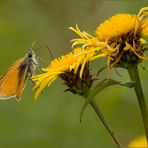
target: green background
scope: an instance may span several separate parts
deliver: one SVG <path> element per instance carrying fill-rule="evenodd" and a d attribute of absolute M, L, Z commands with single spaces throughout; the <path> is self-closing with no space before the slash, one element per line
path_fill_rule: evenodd
<path fill-rule="evenodd" d="M 71 48 L 70 40 L 77 36 L 67 28 L 73 26 L 77 23 L 82 30 L 84 30 L 93 35 L 95 30 L 98 25 L 110 16 L 119 13 L 135 13 L 137 14 L 142 7 L 148 6 L 147 0 L 144 1 L 140 0 L 115 0 L 100 1 L 96 0 L 47 0 L 0 0 L 0 74 L 2 75 L 15 60 L 25 55 L 34 40 L 37 39 L 36 47 L 39 47 L 43 45 L 48 45 L 51 50 L 53 56 L 57 57 L 69 52 Z M 18 102 L 14 99 L 4 101 L 0 100 L 0 148 L 42 148 L 105 148 L 112 148 L 116 147 L 113 141 L 100 122 L 91 107 L 87 107 L 83 117 L 83 121 L 80 125 L 79 116 L 84 100 L 79 96 L 71 94 L 70 92 L 64 93 L 65 87 L 61 80 L 57 80 L 53 85 L 48 88 L 44 89 L 43 93 L 39 96 L 38 100 L 34 102 L 32 89 L 33 84 L 28 80 L 27 86 L 23 94 L 22 100 Z M 143 134 L 144 134 L 142 122 L 137 101 L 133 89 L 130 89 L 118 86 L 113 86 L 105 90 L 98 94 L 96 100 L 110 125 L 123 144 L 126 145 L 132 139 Z M 143 62 L 146 68 L 145 72 L 140 66 L 139 68 L 146 100 L 148 103 L 148 90 L 147 86 L 148 80 L 148 61 Z M 39 60 L 39 68 L 47 66 L 51 59 L 47 49 L 42 48 L 36 52 L 37 56 L 44 60 Z M 120 78 L 113 70 L 111 76 L 117 80 L 124 81 L 129 81 L 129 77 L 126 70 L 118 69 L 122 76 Z M 101 68 L 102 64 L 100 60 L 92 64 L 93 65 L 91 69 L 92 70 Z M 37 74 L 41 71 L 37 70 Z"/>

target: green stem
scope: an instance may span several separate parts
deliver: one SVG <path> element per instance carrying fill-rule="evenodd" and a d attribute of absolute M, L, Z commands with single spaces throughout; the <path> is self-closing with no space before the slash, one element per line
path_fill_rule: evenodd
<path fill-rule="evenodd" d="M 139 71 L 138 70 L 137 65 L 134 66 L 128 69 L 128 72 L 132 81 L 135 82 L 134 90 L 135 90 L 136 95 L 138 99 L 139 105 L 141 112 L 143 122 L 146 136 L 147 142 L 148 145 L 148 117 L 146 105 L 143 92 L 140 79 L 139 75 Z"/>
<path fill-rule="evenodd" d="M 92 90 L 88 91 L 83 95 L 86 99 L 86 100 L 82 108 L 80 115 L 80 123 L 82 120 L 83 114 L 87 106 L 95 97 L 99 92 L 108 87 L 114 85 L 118 85 L 125 86 L 129 88 L 132 88 L 134 86 L 133 82 L 122 83 L 114 80 L 112 79 L 110 79 L 105 82 L 104 80 L 102 81 L 93 88 Z"/>
<path fill-rule="evenodd" d="M 94 100 L 90 102 L 90 104 L 93 109 L 96 113 L 99 118 L 106 129 L 114 141 L 116 143 L 117 147 L 122 148 L 122 146 L 120 142 L 116 136 L 115 136 L 114 132 L 113 132 L 105 119 L 103 114 L 96 103 L 95 102 Z"/>

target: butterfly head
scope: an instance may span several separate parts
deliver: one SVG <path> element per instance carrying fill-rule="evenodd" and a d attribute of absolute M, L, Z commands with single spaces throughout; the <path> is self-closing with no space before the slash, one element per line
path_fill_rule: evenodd
<path fill-rule="evenodd" d="M 33 50 L 29 50 L 26 54 L 26 58 L 27 60 L 32 62 L 32 64 L 37 65 L 38 64 L 36 58 L 35 52 Z"/>

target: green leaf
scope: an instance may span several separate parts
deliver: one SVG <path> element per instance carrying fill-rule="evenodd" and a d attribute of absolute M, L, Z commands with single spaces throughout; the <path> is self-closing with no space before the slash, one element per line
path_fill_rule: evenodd
<path fill-rule="evenodd" d="M 119 85 L 124 86 L 130 88 L 134 87 L 134 83 L 132 82 L 128 82 L 124 83 L 116 81 L 112 79 L 106 80 L 106 79 L 104 80 L 99 83 L 91 90 L 90 91 L 87 96 L 86 99 L 86 100 L 84 104 L 80 113 L 80 122 L 82 122 L 82 120 L 83 114 L 87 106 L 94 98 L 99 92 L 108 87 L 114 85 Z"/>
<path fill-rule="evenodd" d="M 131 82 L 121 83 L 122 82 L 118 83 L 122 86 L 128 87 L 129 88 L 133 88 L 135 86 L 135 82 Z"/>

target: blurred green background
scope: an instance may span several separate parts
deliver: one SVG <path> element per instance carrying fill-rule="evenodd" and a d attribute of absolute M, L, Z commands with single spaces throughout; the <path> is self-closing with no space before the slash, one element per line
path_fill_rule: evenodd
<path fill-rule="evenodd" d="M 70 40 L 75 37 L 74 33 L 67 29 L 69 26 L 73 26 L 77 23 L 82 30 L 86 30 L 89 34 L 94 34 L 94 31 L 99 24 L 110 16 L 116 13 L 138 13 L 141 8 L 148 5 L 147 0 L 143 1 L 133 0 L 109 0 L 105 1 L 91 0 L 63 0 L 59 1 L 53 0 L 0 0 L 0 74 L 2 75 L 15 60 L 25 55 L 34 40 L 37 39 L 37 47 L 47 44 L 55 58 L 70 51 L 71 44 Z M 23 94 L 22 100 L 18 102 L 14 99 L 4 101 L 0 101 L 0 148 L 35 148 L 96 148 L 112 148 L 116 147 L 114 143 L 98 119 L 96 115 L 90 107 L 87 107 L 84 116 L 82 124 L 79 121 L 79 115 L 84 101 L 81 97 L 68 93 L 63 93 L 65 87 L 59 79 L 50 88 L 46 88 L 40 96 L 37 101 L 33 100 L 32 84 L 29 80 L 27 86 Z M 144 133 L 137 101 L 133 89 L 129 89 L 117 86 L 113 86 L 101 92 L 97 97 L 97 102 L 114 131 L 124 145 L 125 145 L 132 139 Z M 142 79 L 142 83 L 146 98 L 148 103 L 148 90 L 147 86 L 148 80 L 148 62 L 144 62 L 146 69 L 144 72 L 140 67 L 140 74 Z M 51 58 L 46 49 L 42 48 L 35 53 L 42 58 L 47 62 L 40 61 L 40 68 L 48 65 Z M 120 68 L 119 71 L 122 75 L 122 77 L 117 76 L 113 70 L 112 75 L 116 80 L 126 81 L 130 81 L 126 71 Z M 91 70 L 101 67 L 101 62 L 95 62 Z"/>

